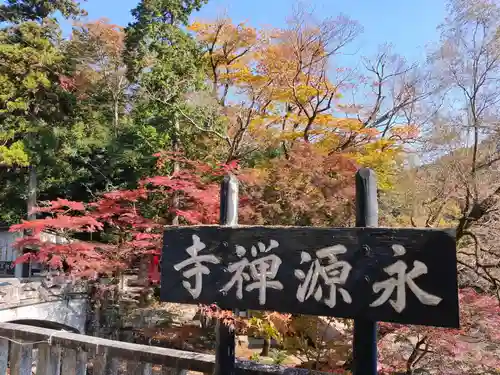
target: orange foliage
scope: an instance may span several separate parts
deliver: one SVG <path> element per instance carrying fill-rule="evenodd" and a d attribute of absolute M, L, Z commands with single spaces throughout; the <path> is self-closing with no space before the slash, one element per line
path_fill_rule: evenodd
<path fill-rule="evenodd" d="M 73 61 L 75 71 L 73 77 L 75 88 L 78 94 L 82 98 L 88 97 L 88 92 L 98 86 L 115 94 L 120 93 L 123 89 L 125 82 L 124 74 L 125 72 L 122 59 L 122 55 L 124 48 L 124 30 L 121 26 L 110 23 L 108 19 L 103 18 L 90 22 L 79 22 L 75 23 L 68 49 Z"/>
<path fill-rule="evenodd" d="M 332 76 L 332 59 L 360 32 L 357 23 L 342 17 L 312 23 L 305 14 L 299 13 L 290 22 L 288 28 L 271 30 L 258 30 L 243 24 L 233 25 L 230 19 L 224 18 L 211 23 L 195 22 L 189 28 L 204 48 L 209 78 L 228 126 L 224 139 L 229 145 L 228 160 L 241 158 L 254 150 L 282 147 L 287 157 L 290 149 L 300 140 L 313 144 L 319 149 L 331 154 L 348 150 L 354 156 L 358 148 L 366 161 L 374 158 L 366 157 L 366 152 L 378 152 L 384 149 L 395 147 L 418 136 L 417 128 L 413 126 L 395 127 L 388 140 L 366 150 L 365 146 L 378 141 L 386 135 L 369 121 L 362 120 L 358 113 L 368 110 L 362 106 L 341 103 L 342 93 L 350 88 L 353 83 L 348 81 L 349 71 L 340 67 L 335 70 L 336 76 Z M 339 112 L 348 115 L 341 118 L 337 116 Z"/>
<path fill-rule="evenodd" d="M 265 169 L 250 169 L 242 171 L 239 177 L 243 182 L 245 190 L 248 194 L 241 212 L 243 221 L 272 225 L 283 225 L 348 226 L 352 211 L 352 205 L 354 194 L 354 176 L 357 166 L 348 158 L 338 154 L 328 155 L 317 151 L 312 145 L 304 143 L 297 143 L 290 152 L 289 158 L 282 158 L 271 160 Z"/>

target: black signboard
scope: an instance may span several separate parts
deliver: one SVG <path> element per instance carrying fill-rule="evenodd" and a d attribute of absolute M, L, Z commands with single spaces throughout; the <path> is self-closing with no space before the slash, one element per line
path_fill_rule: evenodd
<path fill-rule="evenodd" d="M 172 227 L 165 231 L 162 258 L 161 300 L 182 303 L 207 304 L 216 303 L 220 308 L 265 310 L 316 315 L 366 319 L 380 321 L 459 328 L 459 317 L 455 236 L 453 230 L 368 228 L 255 227 L 199 226 L 195 227 Z"/>

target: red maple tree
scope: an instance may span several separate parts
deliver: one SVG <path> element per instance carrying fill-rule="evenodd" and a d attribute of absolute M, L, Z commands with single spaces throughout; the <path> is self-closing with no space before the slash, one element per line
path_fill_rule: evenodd
<path fill-rule="evenodd" d="M 400 373 L 411 374 L 418 370 L 426 370 L 441 374 L 453 375 L 474 374 L 496 374 L 500 368 L 500 356 L 497 347 L 500 340 L 500 308 L 497 300 L 494 296 L 478 293 L 472 289 L 468 288 L 459 290 L 460 312 L 460 329 L 448 329 L 422 326 L 379 323 L 379 329 L 381 337 L 379 341 L 379 370 L 381 374 L 389 374 Z"/>
<path fill-rule="evenodd" d="M 143 179 L 138 184 L 137 188 L 132 190 L 118 190 L 103 194 L 94 202 L 75 202 L 64 199 L 41 203 L 35 210 L 46 217 L 30 221 L 24 221 L 9 228 L 11 232 L 24 231 L 29 233 L 15 242 L 17 248 L 28 248 L 32 250 L 17 258 L 15 263 L 22 263 L 31 260 L 47 265 L 51 269 L 63 270 L 74 277 L 95 279 L 103 275 L 112 275 L 130 267 L 139 257 L 157 263 L 150 266 L 150 277 L 153 282 L 157 282 L 159 277 L 158 266 L 161 252 L 163 227 L 172 215 L 177 215 L 184 224 L 209 224 L 218 222 L 219 204 L 219 179 L 225 174 L 237 169 L 237 162 L 213 166 L 197 161 L 189 160 L 179 154 L 169 153 L 158 153 L 157 168 L 162 171 L 168 161 L 182 164 L 182 171 L 169 175 L 161 175 Z M 59 244 L 43 241 L 40 234 L 45 231 L 56 233 L 60 238 Z M 179 202 L 177 205 L 171 205 L 174 193 Z"/>

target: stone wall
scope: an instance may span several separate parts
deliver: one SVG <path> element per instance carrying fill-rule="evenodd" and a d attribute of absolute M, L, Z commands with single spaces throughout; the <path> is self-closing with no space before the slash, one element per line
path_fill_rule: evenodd
<path fill-rule="evenodd" d="M 27 280 L 12 278 L 0 278 L 0 322 L 5 322 L 21 320 L 46 321 L 74 328 L 84 334 L 88 307 L 85 287 L 80 284 L 74 284 L 63 278 L 51 277 L 41 277 Z"/>

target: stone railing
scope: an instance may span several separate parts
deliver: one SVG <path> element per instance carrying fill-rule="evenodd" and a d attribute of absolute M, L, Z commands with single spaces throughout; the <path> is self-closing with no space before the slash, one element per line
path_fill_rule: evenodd
<path fill-rule="evenodd" d="M 169 375 L 187 375 L 191 371 L 207 374 L 211 374 L 215 367 L 215 357 L 211 355 L 129 343 L 60 331 L 9 323 L 0 323 L 0 374 L 6 374 L 8 368 L 11 375 L 30 374 L 35 373 L 39 375 L 85 375 L 89 366 L 88 373 L 94 375 L 150 375 L 154 374 Z M 304 369 L 288 368 L 282 366 L 261 364 L 250 361 L 236 360 L 236 375 L 288 375 L 325 374 Z"/>

